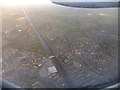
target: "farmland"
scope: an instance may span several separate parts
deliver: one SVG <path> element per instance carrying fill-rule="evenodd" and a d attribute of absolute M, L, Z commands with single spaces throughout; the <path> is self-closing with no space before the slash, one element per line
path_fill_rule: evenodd
<path fill-rule="evenodd" d="M 118 51 L 117 53 L 118 47 L 118 23 L 117 19 L 118 19 L 117 9 L 109 8 L 111 9 L 79 9 L 69 8 L 52 5 L 48 7 L 33 6 L 35 7 L 25 7 L 24 9 L 27 15 L 30 19 L 35 28 L 40 35 L 43 39 L 48 47 L 46 50 L 46 48 L 36 34 L 36 33 L 30 23 L 25 16 L 21 8 L 4 8 L 2 17 L 3 21 L 2 35 L 3 35 L 2 41 L 3 57 L 3 77 L 9 81 L 15 83 L 19 86 L 24 87 L 33 87 L 37 81 L 38 86 L 34 86 L 37 87 L 45 87 L 45 83 L 48 82 L 48 87 L 46 88 L 53 87 L 69 87 L 66 80 L 70 79 L 74 85 L 74 87 L 78 87 L 91 86 L 97 85 L 113 81 L 118 77 Z M 47 73 L 46 69 L 52 66 L 56 66 L 58 73 L 52 74 Z M 35 63 L 37 63 L 37 66 L 42 65 L 41 67 L 34 68 Z M 62 68 L 60 71 L 60 66 Z M 68 78 L 66 79 L 66 77 L 70 77 Z M 50 84 L 52 81 L 52 85 Z"/>

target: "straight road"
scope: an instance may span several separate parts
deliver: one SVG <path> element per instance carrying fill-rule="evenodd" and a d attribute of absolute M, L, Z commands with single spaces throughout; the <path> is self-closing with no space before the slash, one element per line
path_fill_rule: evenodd
<path fill-rule="evenodd" d="M 40 32 L 40 31 L 37 30 L 31 21 L 31 20 L 27 14 L 25 10 L 26 9 L 22 9 L 22 10 L 24 14 L 24 15 L 28 21 L 28 22 L 31 26 L 35 32 L 39 40 L 44 48 L 47 52 L 48 55 L 50 56 L 54 56 L 54 54 L 52 50 L 49 46 L 45 40 L 42 36 Z M 56 68 L 57 69 L 59 74 L 64 77 L 65 83 L 67 88 L 74 88 L 74 84 L 71 80 L 69 76 L 66 72 L 65 70 L 57 58 L 56 57 L 52 59 L 53 62 Z"/>

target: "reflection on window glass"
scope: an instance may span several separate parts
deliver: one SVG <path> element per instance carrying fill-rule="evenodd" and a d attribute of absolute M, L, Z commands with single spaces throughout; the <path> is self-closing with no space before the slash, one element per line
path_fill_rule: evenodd
<path fill-rule="evenodd" d="M 80 87 L 84 87 L 100 85 L 106 83 L 110 83 L 118 78 L 118 69 L 117 65 L 118 61 L 118 51 L 117 53 L 118 47 L 118 20 L 117 22 L 118 16 L 117 9 L 113 8 L 105 9 L 83 9 L 63 7 L 52 4 L 48 6 L 41 6 L 25 7 L 24 9 L 11 7 L 11 8 L 3 7 L 2 20 L 3 18 L 2 27 L 2 48 L 3 52 L 2 55 L 3 59 L 2 64 L 2 74 L 3 78 L 9 81 L 14 84 L 24 88 L 59 88 Z"/>

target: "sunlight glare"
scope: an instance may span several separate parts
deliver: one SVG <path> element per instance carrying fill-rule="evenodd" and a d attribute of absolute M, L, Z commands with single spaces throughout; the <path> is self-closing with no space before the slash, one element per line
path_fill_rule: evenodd
<path fill-rule="evenodd" d="M 38 4 L 43 5 L 47 5 L 52 3 L 51 0 L 2 0 L 2 5 L 5 6 L 13 6 L 26 5 L 35 5 L 37 4 L 40 5 Z"/>

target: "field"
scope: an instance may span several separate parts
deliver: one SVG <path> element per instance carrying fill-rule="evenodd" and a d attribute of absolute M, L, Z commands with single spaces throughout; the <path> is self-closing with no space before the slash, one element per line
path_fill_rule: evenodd
<path fill-rule="evenodd" d="M 47 48 L 42 44 L 41 40 L 37 37 L 36 33 L 30 23 L 25 16 L 21 8 L 3 8 L 3 27 L 2 31 L 3 37 L 2 39 L 3 43 L 2 48 L 3 46 L 3 77 L 8 80 L 22 87 L 31 87 L 35 82 L 42 81 L 37 87 L 44 87 L 44 83 L 49 81 L 54 84 L 50 86 L 48 82 L 48 86 L 64 87 L 68 87 L 64 79 L 63 72 L 65 71 L 74 85 L 74 87 L 92 86 L 110 82 L 115 80 L 118 76 L 118 51 L 117 53 L 118 47 L 118 23 L 117 19 L 118 19 L 117 9 L 109 8 L 111 9 L 86 9 L 70 8 L 57 6 L 51 5 L 53 6 L 43 7 L 38 6 L 32 7 L 25 7 L 24 9 L 37 31 L 42 37 L 46 43 L 49 48 Z M 41 73 L 40 71 L 49 66 L 49 62 L 56 66 L 58 66 L 54 64 L 54 60 L 48 60 L 52 58 L 50 58 L 49 50 L 51 50 L 52 55 L 56 58 L 64 70 L 63 71 L 59 68 L 58 72 L 55 77 L 51 74 L 43 78 L 42 77 L 38 78 Z M 36 59 L 35 63 L 42 64 L 43 68 L 33 69 L 32 61 Z M 22 77 L 24 76 L 26 77 L 23 80 Z M 35 77 L 35 78 L 31 80 L 31 77 Z M 34 74 L 30 71 L 34 71 Z M 13 71 L 12 74 L 9 72 Z M 25 81 L 24 84 L 21 82 Z"/>

